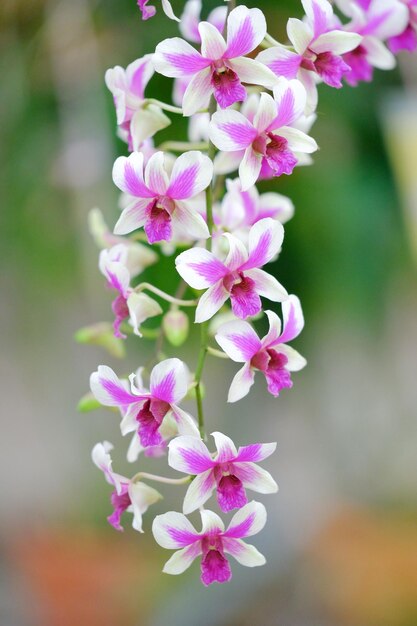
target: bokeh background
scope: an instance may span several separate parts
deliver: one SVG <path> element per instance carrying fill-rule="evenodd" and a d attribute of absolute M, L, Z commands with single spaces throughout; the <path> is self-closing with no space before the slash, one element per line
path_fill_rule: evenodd
<path fill-rule="evenodd" d="M 0 583 L 0 625 L 5 626 L 411 626 L 417 625 L 417 307 L 416 280 L 417 240 L 417 139 L 416 58 L 402 57 L 398 71 L 376 74 L 374 83 L 340 90 L 321 88 L 319 116 L 313 133 L 321 148 L 312 167 L 299 168 L 292 177 L 276 180 L 267 187 L 292 197 L 297 211 L 287 226 L 284 251 L 272 271 L 303 301 L 307 325 L 296 346 L 308 359 L 310 367 L 295 376 L 295 388 L 272 400 L 260 380 L 247 400 L 230 407 L 224 402 L 235 365 L 209 361 L 206 370 L 208 428 L 223 429 L 239 442 L 278 440 L 278 453 L 265 464 L 281 485 L 279 496 L 259 497 L 269 507 L 268 527 L 252 541 L 268 556 L 268 565 L 255 571 L 235 566 L 232 584 L 204 589 L 198 581 L 198 565 L 178 579 L 159 573 L 169 554 L 155 546 L 146 517 L 144 536 L 128 529 L 118 535 L 104 520 L 109 512 L 109 490 L 90 460 L 92 444 L 107 438 L 118 446 L 117 470 L 131 472 L 124 458 L 126 441 L 120 439 L 117 416 L 112 412 L 76 413 L 77 400 L 88 390 L 88 378 L 99 362 L 109 364 L 122 374 L 131 372 L 148 356 L 150 345 L 130 339 L 128 361 L 117 361 L 99 348 L 77 345 L 72 338 L 79 326 L 111 319 L 109 294 L 97 269 L 97 250 L 87 231 L 87 213 L 92 206 L 100 207 L 111 225 L 117 217 L 118 194 L 111 181 L 112 162 L 126 147 L 115 138 L 115 114 L 102 77 L 107 66 L 123 65 L 153 49 L 160 38 L 176 35 L 176 25 L 161 15 L 143 24 L 134 0 L 2 0 L 0 8 L 1 85 L 0 89 L 1 303 Z M 298 1 L 250 0 L 248 6 L 260 6 L 267 15 L 272 35 L 284 37 L 286 18 L 302 14 Z M 170 81 L 156 75 L 149 86 L 154 96 L 169 99 Z M 182 494 L 170 491 L 158 511 L 179 508 Z M 166 287 L 176 285 L 171 258 L 162 265 Z M 169 128 L 164 137 L 180 139 L 184 128 Z M 193 367 L 196 355 L 184 349 L 181 354 Z M 215 5 L 207 0 L 205 12 Z"/>

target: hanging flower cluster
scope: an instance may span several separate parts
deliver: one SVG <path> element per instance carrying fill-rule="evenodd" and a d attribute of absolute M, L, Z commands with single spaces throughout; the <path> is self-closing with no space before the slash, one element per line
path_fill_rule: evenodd
<path fill-rule="evenodd" d="M 110 343 L 108 323 L 84 329 L 78 337 L 114 349 L 129 335 L 156 340 L 155 357 L 127 378 L 121 378 L 109 367 L 101 364 L 91 376 L 91 394 L 84 404 L 112 407 L 120 413 L 121 435 L 131 435 L 126 460 L 136 464 L 142 455 L 167 458 L 168 465 L 182 476 L 167 477 L 138 471 L 131 479 L 113 472 L 110 442 L 97 443 L 92 452 L 92 459 L 112 487 L 110 524 L 121 531 L 125 511 L 133 515 L 133 529 L 142 532 L 142 515 L 163 496 L 147 483 L 155 482 L 184 488 L 182 512 L 167 512 L 154 518 L 152 529 L 156 542 L 174 552 L 163 571 L 180 575 L 199 557 L 203 585 L 230 581 L 232 574 L 228 556 L 249 567 L 265 564 L 265 558 L 244 539 L 260 532 L 267 519 L 264 505 L 251 499 L 252 493 L 271 494 L 279 489 L 273 477 L 260 464 L 275 452 L 276 443 L 253 443 L 239 447 L 225 434 L 213 431 L 214 448 L 207 440 L 203 403 L 202 375 L 206 356 L 230 359 L 241 365 L 230 385 L 228 402 L 237 402 L 248 394 L 258 373 L 264 375 L 268 392 L 275 397 L 293 385 L 293 373 L 303 369 L 307 361 L 289 344 L 302 332 L 304 322 L 300 299 L 290 294 L 268 270 L 268 265 L 279 257 L 284 237 L 284 224 L 295 212 L 291 200 L 277 193 L 258 194 L 257 181 L 292 174 L 298 166 L 309 163 L 318 146 L 309 133 L 314 122 L 320 82 L 335 88 L 371 80 L 374 68 L 389 69 L 395 65 L 394 53 L 401 49 L 414 50 L 417 46 L 417 5 L 415 0 L 337 0 L 336 9 L 326 0 L 302 0 L 305 16 L 287 21 L 288 44 L 281 44 L 269 36 L 263 12 L 232 3 L 217 8 L 201 22 L 201 0 L 187 0 L 181 20 L 176 18 L 169 0 L 161 0 L 164 13 L 178 22 L 181 36 L 161 41 L 153 52 L 123 68 L 108 69 L 105 82 L 113 95 L 119 136 L 126 142 L 129 154 L 116 159 L 112 177 L 121 194 L 122 211 L 112 234 L 97 208 L 90 215 L 90 229 L 100 248 L 99 268 L 113 294 L 114 336 Z M 191 308 L 202 339 L 193 369 L 178 358 L 164 358 L 164 343 L 178 347 L 186 341 L 190 325 L 184 309 Z M 144 269 L 158 262 L 161 254 L 170 256 L 178 277 L 178 287 L 170 294 L 150 282 L 137 282 Z M 154 71 L 174 79 L 172 105 L 144 95 Z M 154 137 L 170 124 L 175 114 L 189 119 L 187 140 L 158 142 Z M 146 0 L 138 1 L 144 20 L 153 16 L 157 9 Z M 253 326 L 265 314 L 270 327 L 262 339 Z M 196 420 L 181 404 L 192 397 L 196 399 Z M 202 529 L 197 531 L 187 516 L 200 510 Z M 209 509 L 217 503 L 221 514 L 235 513 L 226 526 L 219 515 Z M 159 318 L 157 327 L 147 324 L 148 318 Z M 337 16 L 344 13 L 346 24 Z"/>

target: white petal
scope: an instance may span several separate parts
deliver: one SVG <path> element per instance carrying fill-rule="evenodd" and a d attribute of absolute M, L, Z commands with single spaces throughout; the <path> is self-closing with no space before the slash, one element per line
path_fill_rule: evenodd
<path fill-rule="evenodd" d="M 238 269 L 245 264 L 248 258 L 248 253 L 246 247 L 241 240 L 229 233 L 224 233 L 224 237 L 227 239 L 229 246 L 229 250 L 226 258 L 224 263 L 230 272 L 232 272 Z"/>
<path fill-rule="evenodd" d="M 201 53 L 203 57 L 213 60 L 218 60 L 222 58 L 226 49 L 226 42 L 216 27 L 208 22 L 201 22 L 198 28 L 201 39 Z"/>
<path fill-rule="evenodd" d="M 290 346 L 282 344 L 278 348 L 279 353 L 283 353 L 289 359 L 285 367 L 289 371 L 299 371 L 305 367 L 307 363 L 306 359 Z"/>
<path fill-rule="evenodd" d="M 315 152 L 318 148 L 316 141 L 314 139 L 298 129 L 286 126 L 288 127 L 281 127 L 278 132 L 279 136 L 283 137 L 287 139 L 289 148 L 294 152 L 309 153 Z"/>
<path fill-rule="evenodd" d="M 249 234 L 249 259 L 241 269 L 243 270 L 261 267 L 269 262 L 277 255 L 281 248 L 284 236 L 284 229 L 281 223 L 271 218 L 264 218 L 255 223 L 251 228 Z"/>
<path fill-rule="evenodd" d="M 138 401 L 140 398 L 128 392 L 128 384 L 121 381 L 112 369 L 107 366 L 100 365 L 97 371 L 92 374 L 90 378 L 90 387 L 93 394 L 98 401 L 105 406 L 127 406 Z"/>
<path fill-rule="evenodd" d="M 278 342 L 281 332 L 281 321 L 277 314 L 273 311 L 267 310 L 265 312 L 268 318 L 269 324 L 269 330 L 266 336 L 262 340 L 262 347 L 265 348 L 269 347 Z"/>
<path fill-rule="evenodd" d="M 237 373 L 233 379 L 229 390 L 228 397 L 228 402 L 232 403 L 237 401 L 243 398 L 249 393 L 250 389 L 254 382 L 254 378 L 255 374 L 253 369 L 251 368 L 250 364 L 245 364 Z"/>
<path fill-rule="evenodd" d="M 213 90 L 211 82 L 212 69 L 209 67 L 203 69 L 193 76 L 186 89 L 183 97 L 182 106 L 184 116 L 188 117 L 194 114 L 200 110 L 208 108 L 209 101 Z"/>
<path fill-rule="evenodd" d="M 200 512 L 202 523 L 202 534 L 207 534 L 213 531 L 219 531 L 224 532 L 224 525 L 220 517 L 215 513 L 211 511 L 207 510 L 201 510 Z"/>
<path fill-rule="evenodd" d="M 191 415 L 176 405 L 172 405 L 172 414 L 175 421 L 177 425 L 178 431 L 180 435 L 189 435 L 195 437 L 200 437 L 197 425 Z"/>
<path fill-rule="evenodd" d="M 165 14 L 170 19 L 175 21 L 180 22 L 180 18 L 176 17 L 173 11 L 171 4 L 168 0 L 162 0 L 162 7 Z"/>
<path fill-rule="evenodd" d="M 379 69 L 388 70 L 392 69 L 396 66 L 396 61 L 395 57 L 381 41 L 374 37 L 366 37 L 366 45 L 365 45 L 367 53 L 366 57 L 368 62 Z"/>
<path fill-rule="evenodd" d="M 154 196 L 164 196 L 169 186 L 169 178 L 164 166 L 165 160 L 164 152 L 160 151 L 152 155 L 147 164 L 145 170 L 145 182 L 148 188 L 152 190 Z"/>
<path fill-rule="evenodd" d="M 133 150 L 139 150 L 143 142 L 152 137 L 159 131 L 167 127 L 171 124 L 170 118 L 156 105 L 151 104 L 146 107 L 142 108 L 133 115 L 130 126 L 130 131 L 132 136 Z"/>
<path fill-rule="evenodd" d="M 173 222 L 178 229 L 178 232 L 183 234 L 183 236 L 197 240 L 208 239 L 210 235 L 207 224 L 202 216 L 196 211 L 184 202 L 176 202 L 176 209 L 173 215 Z"/>
<path fill-rule="evenodd" d="M 285 223 L 294 216 L 294 204 L 290 198 L 274 192 L 268 192 L 261 195 L 259 199 L 259 212 L 263 217 L 265 214 L 279 220 L 281 223 Z"/>
<path fill-rule="evenodd" d="M 233 537 L 238 539 L 240 538 L 254 535 L 261 531 L 265 525 L 266 521 L 266 510 L 263 504 L 258 502 L 252 501 L 240 509 L 233 517 L 225 533 L 224 532 L 225 537 Z"/>
<path fill-rule="evenodd" d="M 214 439 L 217 450 L 217 454 L 214 460 L 218 463 L 226 462 L 235 458 L 237 454 L 237 450 L 235 445 L 233 441 L 227 436 L 220 432 L 215 432 L 211 433 Z"/>
<path fill-rule="evenodd" d="M 168 549 L 173 549 L 182 548 L 191 544 L 199 539 L 199 535 L 187 518 L 182 513 L 174 512 L 169 512 L 155 517 L 152 527 L 152 532 L 157 543 L 161 546 Z"/>
<path fill-rule="evenodd" d="M 153 199 L 145 198 L 143 199 L 138 199 L 130 203 L 123 211 L 114 228 L 114 233 L 117 235 L 125 235 L 143 226 L 146 220 L 148 207 L 153 203 Z"/>
<path fill-rule="evenodd" d="M 257 130 L 259 135 L 268 129 L 276 118 L 278 113 L 277 104 L 275 100 L 267 93 L 263 92 L 261 95 L 258 110 L 254 117 L 253 124 Z"/>
<path fill-rule="evenodd" d="M 239 176 L 242 186 L 242 191 L 246 191 L 252 187 L 257 181 L 261 170 L 263 157 L 250 146 L 245 151 L 244 155 L 239 167 Z"/>
<path fill-rule="evenodd" d="M 287 33 L 290 40 L 294 46 L 295 51 L 299 54 L 303 54 L 313 38 L 313 34 L 310 28 L 304 23 L 300 20 L 295 18 L 290 18 L 287 23 Z"/>
<path fill-rule="evenodd" d="M 223 152 L 219 151 L 216 155 L 214 162 L 214 170 L 215 174 L 220 175 L 228 174 L 238 169 L 242 159 L 244 155 L 244 151 L 230 152 Z"/>
<path fill-rule="evenodd" d="M 164 564 L 163 572 L 168 574 L 175 575 L 181 574 L 188 569 L 193 562 L 202 552 L 201 544 L 199 541 L 191 545 L 175 552 L 168 561 Z"/>
<path fill-rule="evenodd" d="M 299 298 L 294 295 L 290 295 L 288 299 L 282 304 L 283 320 L 283 333 L 280 339 L 280 343 L 286 343 L 299 335 L 304 327 L 304 317 Z"/>
<path fill-rule="evenodd" d="M 262 346 L 258 336 L 249 323 L 241 320 L 238 320 L 224 324 L 220 327 L 215 337 L 216 341 L 228 356 L 234 361 L 243 363 L 249 361 L 259 351 Z"/>
<path fill-rule="evenodd" d="M 134 334 L 140 337 L 142 336 L 139 329 L 141 324 L 148 319 L 155 316 L 164 313 L 158 302 L 157 302 L 146 294 L 132 292 L 127 299 L 127 305 L 129 310 L 130 322 L 134 330 Z"/>
<path fill-rule="evenodd" d="M 220 281 L 211 287 L 201 296 L 196 309 L 195 320 L 196 323 L 201 323 L 208 320 L 216 313 L 217 313 L 229 297 L 229 293 L 225 288 L 222 281 Z"/>
<path fill-rule="evenodd" d="M 223 538 L 223 545 L 225 552 L 233 556 L 242 566 L 252 567 L 264 565 L 266 561 L 265 557 L 252 545 L 246 544 L 243 540 L 230 538 Z"/>
<path fill-rule="evenodd" d="M 276 493 L 278 490 L 278 485 L 272 477 L 270 473 L 265 470 L 254 463 L 250 462 L 234 462 L 234 468 L 235 474 L 242 482 L 245 487 L 259 493 L 265 494 Z"/>
<path fill-rule="evenodd" d="M 261 62 L 251 58 L 246 57 L 234 58 L 233 61 L 228 61 L 228 65 L 238 76 L 241 82 L 253 85 L 259 85 L 271 89 L 276 84 L 277 78 L 273 71 Z"/>
<path fill-rule="evenodd" d="M 133 528 L 139 532 L 143 532 L 142 527 L 142 516 L 152 504 L 163 498 L 158 491 L 141 482 L 137 482 L 135 483 L 130 483 L 128 489 L 133 509 Z"/>
<path fill-rule="evenodd" d="M 340 55 L 355 49 L 361 42 L 362 36 L 358 34 L 339 30 L 334 30 L 320 35 L 314 42 L 311 47 L 316 53 L 328 52 L 328 51 L 336 55 Z"/>
<path fill-rule="evenodd" d="M 275 277 L 260 269 L 252 269 L 245 272 L 247 276 L 254 280 L 256 291 L 262 296 L 277 302 L 284 301 L 288 296 L 286 289 L 279 283 Z"/>
<path fill-rule="evenodd" d="M 213 470 L 210 469 L 196 476 L 191 483 L 186 493 L 183 504 L 183 510 L 184 514 L 189 514 L 196 510 L 205 504 L 212 494 L 216 484 Z"/>

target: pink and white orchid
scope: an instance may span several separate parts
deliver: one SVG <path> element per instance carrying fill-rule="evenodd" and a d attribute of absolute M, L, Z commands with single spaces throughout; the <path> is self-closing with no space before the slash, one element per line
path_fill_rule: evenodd
<path fill-rule="evenodd" d="M 121 425 L 122 436 L 136 431 L 142 447 L 157 446 L 161 445 L 164 440 L 160 430 L 165 419 L 172 417 L 176 424 L 178 432 L 185 435 L 199 436 L 197 427 L 192 417 L 177 405 L 187 395 L 188 389 L 189 373 L 185 364 L 177 358 L 171 358 L 160 362 L 152 370 L 150 376 L 150 390 L 145 389 L 139 373 L 130 375 L 131 389 L 127 388 L 126 384 L 120 380 L 111 368 L 102 365 L 90 376 L 90 388 L 95 398 L 104 406 L 118 407 L 124 416 Z"/>
<path fill-rule="evenodd" d="M 261 63 L 245 56 L 257 48 L 264 38 L 266 33 L 265 17 L 259 9 L 249 9 L 242 5 L 232 10 L 227 20 L 227 43 L 214 25 L 208 22 L 201 22 L 198 27 L 199 35 L 201 39 L 201 54 L 182 38 L 166 39 L 157 45 L 153 60 L 156 71 L 166 76 L 175 78 L 186 77 L 190 80 L 183 97 L 182 106 L 184 115 L 189 116 L 208 106 L 212 93 L 221 108 L 225 108 L 246 98 L 246 90 L 241 83 L 246 83 L 272 87 L 276 81 L 274 73 Z"/>
<path fill-rule="evenodd" d="M 234 509 L 243 507 L 248 501 L 245 489 L 250 489 L 258 493 L 267 494 L 278 492 L 278 487 L 270 473 L 259 467 L 256 463 L 269 457 L 276 450 L 276 443 L 262 444 L 254 444 L 241 447 L 237 450 L 232 440 L 220 432 L 212 433 L 217 449 L 217 454 L 212 455 L 203 441 L 195 437 L 181 436 L 174 439 L 168 444 L 169 450 L 168 463 L 173 469 L 195 476 L 187 491 L 183 505 L 183 514 L 189 514 L 206 503 L 215 489 L 217 493 L 217 499 L 220 509 L 227 513 Z"/>
<path fill-rule="evenodd" d="M 284 234 L 283 225 L 269 217 L 257 222 L 249 231 L 248 246 L 231 234 L 226 233 L 222 236 L 228 239 L 229 251 L 223 262 L 213 254 L 204 248 L 194 248 L 181 253 L 176 260 L 176 268 L 181 277 L 194 289 L 208 289 L 201 297 L 197 306 L 195 318 L 196 323 L 201 323 L 211 318 L 230 297 L 233 312 L 237 317 L 244 318 L 258 314 L 262 308 L 260 296 L 278 302 L 286 299 L 288 295 L 284 287 L 271 275 L 260 268 L 274 258 L 281 249 Z"/>
<path fill-rule="evenodd" d="M 408 19 L 406 27 L 400 34 L 390 37 L 388 41 L 389 47 L 393 54 L 398 54 L 399 52 L 404 50 L 410 52 L 417 50 L 417 0 L 402 0 L 403 3 L 408 11 Z"/>
<path fill-rule="evenodd" d="M 193 209 L 188 201 L 196 196 L 210 184 L 213 173 L 213 166 L 211 160 L 198 151 L 190 151 L 176 158 L 170 177 L 166 170 L 164 152 L 158 152 L 150 158 L 144 170 L 142 153 L 135 152 L 127 157 L 118 157 L 113 168 L 113 180 L 120 190 L 135 198 L 123 211 L 113 231 L 117 234 L 126 234 L 143 226 L 149 242 L 170 241 L 173 235 L 174 228 L 186 230 L 191 238 L 204 239 L 209 237 L 208 227 L 201 215 Z"/>
<path fill-rule="evenodd" d="M 260 503 L 253 501 L 235 513 L 226 531 L 222 521 L 217 514 L 208 510 L 201 510 L 202 528 L 201 532 L 197 532 L 193 526 L 183 514 L 175 512 L 170 512 L 156 517 L 153 523 L 152 529 L 154 537 L 158 544 L 165 548 L 177 550 L 164 566 L 163 571 L 168 574 L 177 575 L 183 573 L 197 557 L 201 556 L 201 580 L 205 587 L 215 582 L 222 583 L 228 582 L 232 577 L 232 572 L 226 554 L 230 554 L 242 565 L 249 567 L 265 565 L 265 558 L 253 545 L 247 544 L 241 539 L 256 534 L 262 530 L 266 521 L 266 511 L 264 506 Z"/>
<path fill-rule="evenodd" d="M 199 30 L 200 16 L 202 8 L 202 0 L 188 0 L 185 5 L 179 24 L 179 30 L 185 39 L 193 43 L 200 44 L 201 42 L 201 36 Z M 221 33 L 223 33 L 226 24 L 227 10 L 227 6 L 219 6 L 212 10 L 209 14 L 206 21 L 215 27 Z"/>
<path fill-rule="evenodd" d="M 105 442 L 96 444 L 92 451 L 92 459 L 96 466 L 102 471 L 108 483 L 114 486 L 114 490 L 111 495 L 111 503 L 114 509 L 112 514 L 107 518 L 109 523 L 117 530 L 122 531 L 124 530 L 121 524 L 121 516 L 125 511 L 133 513 L 133 520 L 132 524 L 133 528 L 139 532 L 143 532 L 142 525 L 142 515 L 147 511 L 148 507 L 163 498 L 159 492 L 140 481 L 134 481 L 114 472 L 112 468 L 112 460 L 110 455 L 113 445 L 106 441 Z"/>
<path fill-rule="evenodd" d="M 388 50 L 383 41 L 402 32 L 406 27 L 408 16 L 407 8 L 398 0 L 362 0 L 358 3 L 339 0 L 340 7 L 352 20 L 343 28 L 347 31 L 358 33 L 363 37 L 361 43 L 353 50 L 343 55 L 343 59 L 350 66 L 350 71 L 345 74 L 344 78 L 348 84 L 355 86 L 361 81 L 372 81 L 374 67 L 385 70 L 394 68 L 396 63 L 394 55 Z"/>
<path fill-rule="evenodd" d="M 223 151 L 235 153 L 241 151 L 241 161 L 239 167 L 239 175 L 243 191 L 246 191 L 256 183 L 264 166 L 268 166 L 275 176 L 291 174 L 297 163 L 296 153 L 311 153 L 318 149 L 315 140 L 293 126 L 304 114 L 306 102 L 306 93 L 302 84 L 297 80 L 288 81 L 282 77 L 274 90 L 274 99 L 267 93 L 261 93 L 258 109 L 252 122 L 238 111 L 230 110 L 215 113 L 210 124 L 210 137 L 215 146 Z"/>
<path fill-rule="evenodd" d="M 130 286 L 131 275 L 129 271 L 128 263 L 129 259 L 129 246 L 122 244 L 117 244 L 111 248 L 102 250 L 99 259 L 99 268 L 102 274 L 106 277 L 108 287 L 117 290 L 119 294 L 112 303 L 112 309 L 115 316 L 114 327 L 114 333 L 117 338 L 126 338 L 126 335 L 122 334 L 120 329 L 122 322 L 129 317 L 135 334 L 141 337 L 140 325 L 149 318 L 161 314 L 162 310 L 159 304 L 145 293 L 136 293 Z"/>
<path fill-rule="evenodd" d="M 304 325 L 304 320 L 300 303 L 296 296 L 292 295 L 282 304 L 283 320 L 283 328 L 281 333 L 281 322 L 278 316 L 273 311 L 266 311 L 269 321 L 269 333 L 261 340 L 249 323 L 241 321 L 229 322 L 221 327 L 215 337 L 217 342 L 228 356 L 234 361 L 245 364 L 235 376 L 229 389 L 228 402 L 235 402 L 246 396 L 254 382 L 255 372 L 260 370 L 267 380 L 268 392 L 277 397 L 282 389 L 292 387 L 291 372 L 300 370 L 306 365 L 306 361 L 297 351 L 285 344 L 299 335 Z"/>
<path fill-rule="evenodd" d="M 331 87 L 342 88 L 342 77 L 349 71 L 349 67 L 340 56 L 354 49 L 360 44 L 362 37 L 357 33 L 341 31 L 339 23 L 333 12 L 332 5 L 326 0 L 301 0 L 307 17 L 303 21 L 293 18 L 289 19 L 287 25 L 287 33 L 295 52 L 290 50 L 285 46 L 278 45 L 261 52 L 256 59 L 268 67 L 278 76 L 283 76 L 289 79 L 298 78 L 306 88 L 308 96 L 307 101 L 306 116 L 315 111 L 317 104 L 317 96 L 316 81 L 321 80 Z"/>

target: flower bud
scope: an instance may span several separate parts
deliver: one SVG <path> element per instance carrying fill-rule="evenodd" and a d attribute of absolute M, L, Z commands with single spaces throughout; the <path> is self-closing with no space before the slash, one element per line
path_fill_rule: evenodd
<path fill-rule="evenodd" d="M 187 340 L 189 329 L 189 320 L 187 315 L 182 310 L 170 310 L 163 318 L 162 326 L 165 335 L 168 340 L 173 346 L 178 347 L 182 345 Z"/>
<path fill-rule="evenodd" d="M 81 344 L 86 344 L 99 346 L 103 348 L 115 358 L 123 358 L 125 355 L 125 348 L 123 342 L 114 336 L 112 324 L 105 322 L 100 322 L 80 329 L 76 332 L 74 337 L 77 342 Z"/>

